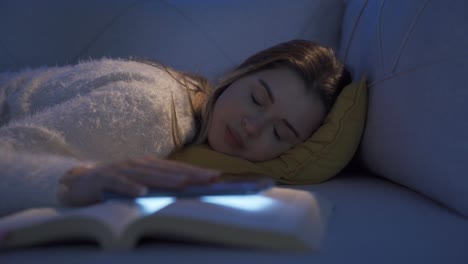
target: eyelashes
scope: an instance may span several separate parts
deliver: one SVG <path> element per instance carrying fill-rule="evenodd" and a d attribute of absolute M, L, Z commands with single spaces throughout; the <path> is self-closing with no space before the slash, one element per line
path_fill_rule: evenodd
<path fill-rule="evenodd" d="M 276 129 L 274 128 L 273 130 L 274 136 L 276 139 L 276 140 L 281 141 L 281 139 Z"/>
<path fill-rule="evenodd" d="M 254 94 L 252 92 L 251 96 L 251 100 L 253 104 L 260 107 L 262 106 L 260 102 L 256 99 Z M 281 141 L 281 139 L 277 130 L 275 129 L 277 128 L 273 128 L 273 134 L 274 138 L 278 141 Z"/>
<path fill-rule="evenodd" d="M 255 97 L 253 93 L 251 95 L 251 99 L 254 104 L 258 106 L 261 106 L 259 102 Z"/>

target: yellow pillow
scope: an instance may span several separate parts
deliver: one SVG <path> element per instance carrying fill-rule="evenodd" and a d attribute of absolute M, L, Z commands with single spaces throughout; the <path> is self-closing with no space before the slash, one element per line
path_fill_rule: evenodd
<path fill-rule="evenodd" d="M 365 124 L 367 109 L 367 89 L 366 80 L 364 76 L 361 81 L 352 83 L 345 87 L 338 97 L 330 112 L 325 119 L 323 124 L 309 139 L 286 152 L 276 159 L 260 162 L 252 162 L 213 151 L 208 145 L 195 145 L 189 146 L 171 156 L 171 159 L 203 167 L 215 169 L 228 173 L 245 173 L 262 174 L 274 178 L 278 183 L 297 184 L 310 184 L 322 182 L 336 175 L 349 163 L 358 148 Z"/>

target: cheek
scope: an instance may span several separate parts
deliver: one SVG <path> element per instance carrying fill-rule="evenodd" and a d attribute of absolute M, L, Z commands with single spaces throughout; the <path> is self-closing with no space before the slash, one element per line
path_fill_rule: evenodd
<path fill-rule="evenodd" d="M 316 115 L 312 116 L 314 117 L 308 120 L 304 120 L 303 124 L 307 124 L 308 121 L 308 123 L 303 130 L 307 131 L 309 133 L 304 133 L 306 136 L 306 138 L 302 139 L 302 141 L 307 139 L 312 135 L 320 128 L 323 123 L 326 116 L 325 111 L 317 110 L 315 111 Z"/>
<path fill-rule="evenodd" d="M 218 129 L 219 126 L 229 117 L 225 116 L 228 114 L 224 106 L 221 101 L 218 101 L 215 105 L 213 109 L 211 122 L 210 127 L 210 129 Z"/>
<path fill-rule="evenodd" d="M 209 127 L 209 136 L 213 137 L 214 136 L 218 135 L 220 132 L 220 128 L 224 122 L 225 116 L 224 117 L 225 112 L 221 104 L 216 104 L 213 109 L 213 111 Z"/>
<path fill-rule="evenodd" d="M 222 94 L 220 96 L 216 102 L 215 106 L 213 116 L 216 115 L 227 120 L 231 120 L 240 114 L 245 106 L 242 99 L 242 95 L 237 91 L 233 91 L 228 89 Z"/>
<path fill-rule="evenodd" d="M 212 114 L 209 126 L 208 133 L 209 140 L 213 140 L 214 138 L 218 138 L 223 131 L 225 124 L 229 122 L 234 118 L 232 113 L 234 108 L 228 94 L 225 92 L 219 96 L 214 105 Z"/>

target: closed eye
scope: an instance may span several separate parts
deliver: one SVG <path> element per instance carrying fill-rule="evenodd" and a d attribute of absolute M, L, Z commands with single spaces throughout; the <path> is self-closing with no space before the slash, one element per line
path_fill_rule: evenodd
<path fill-rule="evenodd" d="M 258 100 L 257 100 L 253 94 L 251 94 L 251 96 L 252 102 L 256 105 L 260 106 L 261 105 Z"/>
<path fill-rule="evenodd" d="M 276 129 L 275 128 L 273 129 L 274 137 L 279 141 L 281 141 L 281 139 Z"/>

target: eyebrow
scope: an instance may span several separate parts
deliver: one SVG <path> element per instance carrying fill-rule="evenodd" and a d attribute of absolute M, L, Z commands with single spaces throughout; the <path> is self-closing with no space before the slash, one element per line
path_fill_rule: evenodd
<path fill-rule="evenodd" d="M 269 98 L 272 103 L 276 102 L 275 101 L 275 98 L 272 93 L 270 87 L 263 79 L 259 78 L 258 81 L 259 79 L 260 84 L 264 87 L 267 92 Z M 298 132 L 286 119 L 282 119 L 282 120 L 289 129 L 292 130 L 296 137 L 300 138 L 300 136 Z"/>

